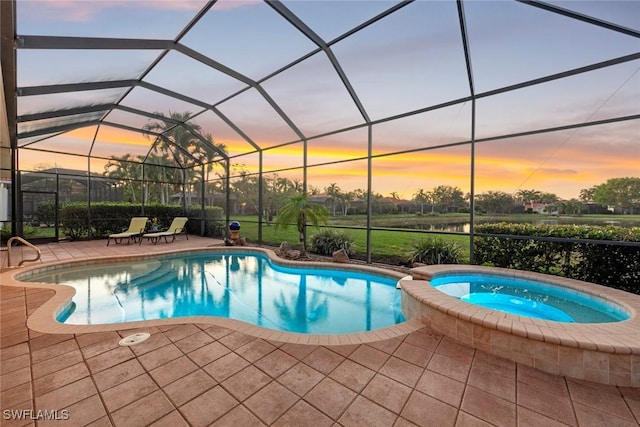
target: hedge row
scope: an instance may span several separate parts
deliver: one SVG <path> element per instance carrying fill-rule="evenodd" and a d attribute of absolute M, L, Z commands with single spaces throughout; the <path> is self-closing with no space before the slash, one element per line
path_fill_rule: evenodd
<path fill-rule="evenodd" d="M 157 218 L 160 229 L 166 229 L 171 223 L 174 217 L 185 216 L 182 206 L 161 205 L 157 204 L 143 206 L 139 204 L 110 202 L 92 203 L 90 212 L 86 203 L 67 203 L 62 206 L 60 212 L 61 231 L 72 240 L 77 240 L 87 238 L 105 238 L 111 234 L 121 232 L 127 228 L 132 217 L 139 216 L 145 216 L 149 218 Z M 215 237 L 222 237 L 224 229 L 224 214 L 221 207 L 206 207 L 204 214 L 205 229 L 203 234 L 201 229 L 202 217 L 200 207 L 189 208 L 186 216 L 190 219 L 187 225 L 187 233 Z"/>
<path fill-rule="evenodd" d="M 636 242 L 635 246 L 589 242 L 551 241 L 503 237 L 474 237 L 475 263 L 558 275 L 595 283 L 640 294 L 640 227 L 626 228 L 610 226 L 557 225 L 542 225 L 497 223 L 476 225 L 475 232 L 479 234 L 488 234 L 586 240 L 594 240 L 618 242 Z"/>

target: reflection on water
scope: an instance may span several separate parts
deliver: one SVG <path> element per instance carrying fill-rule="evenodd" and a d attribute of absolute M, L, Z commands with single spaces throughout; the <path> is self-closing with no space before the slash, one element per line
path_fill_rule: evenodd
<path fill-rule="evenodd" d="M 422 230 L 430 231 L 447 232 L 453 232 L 470 233 L 470 222 L 457 222 L 455 223 L 443 223 L 433 224 L 423 223 L 417 224 L 411 223 L 407 223 L 391 225 L 386 225 L 386 227 L 395 228 L 400 228 Z"/>
<path fill-rule="evenodd" d="M 72 324 L 98 324 L 200 315 L 228 317 L 273 329 L 304 333 L 329 334 L 359 332 L 383 328 L 404 321 L 400 306 L 400 292 L 395 288 L 396 280 L 360 273 L 332 270 L 300 270 L 272 265 L 266 256 L 248 253 L 228 254 L 210 253 L 178 257 L 174 256 L 130 264 L 114 264 L 61 270 L 32 277 L 32 281 L 67 284 L 76 288 L 77 292 L 73 299 L 76 308 L 63 321 Z"/>

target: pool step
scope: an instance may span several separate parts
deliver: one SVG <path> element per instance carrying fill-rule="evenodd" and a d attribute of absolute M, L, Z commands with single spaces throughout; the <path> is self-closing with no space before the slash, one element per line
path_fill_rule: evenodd
<path fill-rule="evenodd" d="M 166 269 L 161 267 L 154 270 L 144 274 L 135 277 L 131 279 L 127 282 L 123 282 L 118 284 L 117 289 L 125 291 L 134 287 L 139 289 L 157 285 L 165 283 L 168 277 L 172 270 Z"/>

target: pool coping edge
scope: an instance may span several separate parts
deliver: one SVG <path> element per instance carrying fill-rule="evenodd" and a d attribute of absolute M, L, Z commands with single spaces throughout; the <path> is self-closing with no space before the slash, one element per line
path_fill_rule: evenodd
<path fill-rule="evenodd" d="M 3 271 L 0 275 L 3 286 L 20 287 L 30 289 L 48 289 L 54 291 L 54 295 L 27 317 L 27 327 L 35 332 L 51 334 L 78 334 L 147 328 L 165 325 L 188 324 L 209 324 L 228 328 L 254 337 L 289 343 L 301 344 L 334 345 L 363 344 L 406 335 L 425 327 L 419 319 L 409 319 L 402 323 L 373 331 L 333 335 L 325 334 L 304 334 L 272 330 L 238 320 L 211 316 L 193 316 L 181 318 L 149 320 L 93 325 L 70 325 L 58 322 L 56 318 L 67 307 L 75 293 L 75 289 L 66 285 L 55 285 L 43 283 L 26 282 L 18 279 L 38 271 L 49 270 L 53 271 L 72 265 L 82 265 L 144 259 L 152 255 L 135 254 L 98 257 L 89 257 L 72 260 L 51 262 Z M 219 251 L 250 252 L 260 253 L 268 256 L 271 262 L 283 266 L 297 266 L 306 265 L 314 268 L 366 272 L 399 280 L 408 275 L 395 271 L 367 265 L 290 260 L 279 257 L 273 250 L 254 247 L 231 247 L 215 245 L 207 247 L 164 251 L 153 254 L 154 257 L 178 254 Z"/>

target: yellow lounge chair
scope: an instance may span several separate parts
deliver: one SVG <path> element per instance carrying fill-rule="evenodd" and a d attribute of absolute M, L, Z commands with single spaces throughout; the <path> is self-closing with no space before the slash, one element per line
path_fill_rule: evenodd
<path fill-rule="evenodd" d="M 169 243 L 167 239 L 168 237 L 172 237 L 171 243 L 175 240 L 176 236 L 180 234 L 184 234 L 188 241 L 188 235 L 185 226 L 189 218 L 185 217 L 175 217 L 169 227 L 166 231 L 158 232 L 147 233 L 142 236 L 150 240 L 156 245 L 160 239 L 160 238 L 164 237 L 166 243 Z M 142 239 L 140 239 L 140 244 L 142 243 Z"/>
<path fill-rule="evenodd" d="M 109 246 L 110 240 L 113 239 L 117 244 L 121 243 L 123 238 L 127 238 L 127 245 L 133 237 L 135 243 L 137 238 L 141 237 L 147 224 L 148 217 L 133 217 L 130 222 L 129 227 L 126 231 L 109 235 L 107 246 Z"/>

